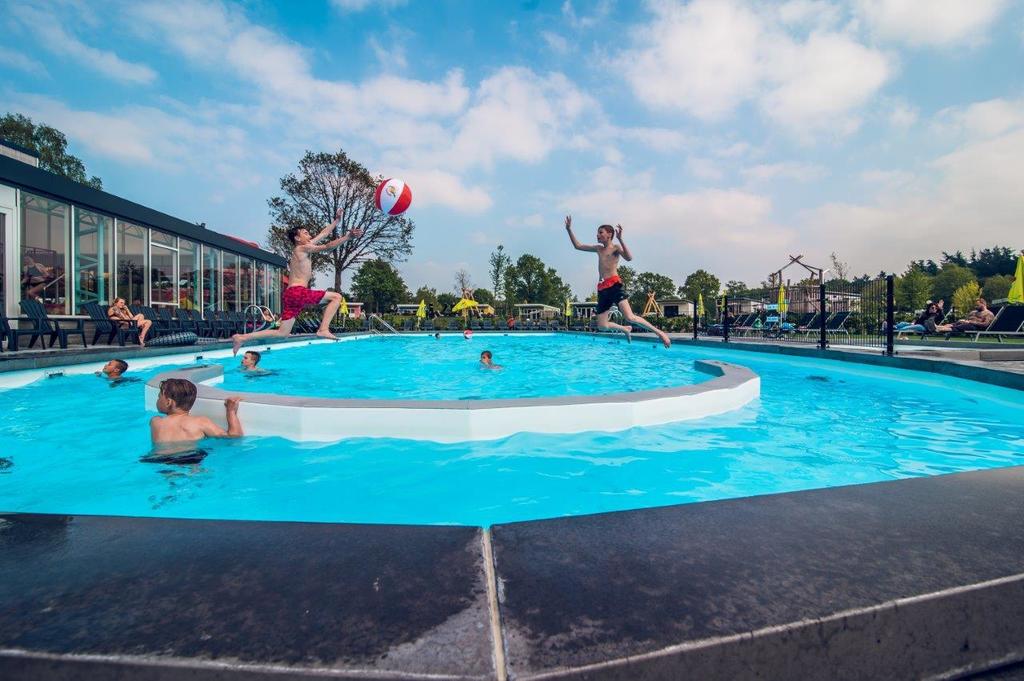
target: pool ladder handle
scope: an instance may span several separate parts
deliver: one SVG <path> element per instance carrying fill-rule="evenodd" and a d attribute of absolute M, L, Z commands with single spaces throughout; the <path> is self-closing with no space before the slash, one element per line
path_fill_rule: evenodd
<path fill-rule="evenodd" d="M 389 334 L 398 334 L 398 331 L 391 325 L 376 313 L 370 313 L 368 316 L 371 322 L 370 325 L 370 332 L 376 334 L 382 333 L 373 328 L 373 321 L 377 322 L 386 329 Z"/>

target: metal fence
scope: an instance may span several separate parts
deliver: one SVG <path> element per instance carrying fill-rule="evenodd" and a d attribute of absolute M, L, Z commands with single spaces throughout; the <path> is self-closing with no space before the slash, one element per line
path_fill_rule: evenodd
<path fill-rule="evenodd" d="M 762 342 L 808 344 L 823 348 L 861 347 L 876 348 L 887 354 L 893 354 L 894 294 L 894 277 L 890 275 L 859 284 L 828 282 L 821 284 L 799 284 L 789 288 L 784 286 L 754 291 L 743 297 L 723 297 L 707 308 L 703 317 L 695 327 L 694 338 L 703 335 L 720 337 L 727 342 Z"/>

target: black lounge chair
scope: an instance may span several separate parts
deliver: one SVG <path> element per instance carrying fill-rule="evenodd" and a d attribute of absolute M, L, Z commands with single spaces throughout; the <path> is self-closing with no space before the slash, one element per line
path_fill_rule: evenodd
<path fill-rule="evenodd" d="M 31 336 L 30 347 L 34 344 L 35 340 L 40 337 L 40 332 L 34 320 L 24 317 L 9 318 L 0 312 L 0 351 L 3 346 L 2 340 L 6 339 L 8 344 L 7 350 L 16 352 L 19 348 L 19 338 L 22 336 Z M 23 321 L 32 323 L 32 328 L 26 329 L 18 328 L 18 323 Z"/>
<path fill-rule="evenodd" d="M 58 341 L 62 349 L 66 349 L 68 345 L 68 337 L 73 336 L 81 336 L 83 347 L 88 347 L 85 336 L 84 320 L 80 319 L 74 320 L 75 326 L 70 328 L 62 327 L 59 321 L 50 319 L 42 303 L 35 300 L 27 299 L 20 302 L 20 306 L 24 315 L 30 320 L 34 321 L 38 332 L 38 337 L 48 335 L 50 339 L 49 347 L 53 347 L 54 343 Z M 30 342 L 29 348 L 34 346 L 35 336 Z"/>
<path fill-rule="evenodd" d="M 212 324 L 206 319 L 202 315 L 198 310 L 188 310 L 178 309 L 178 316 L 181 321 L 183 329 L 195 332 L 199 337 L 212 338 L 213 334 Z"/>
<path fill-rule="evenodd" d="M 1024 305 L 1004 305 L 996 311 L 995 316 L 989 326 L 982 330 L 967 330 L 946 332 L 945 340 L 953 336 L 972 336 L 975 342 L 982 336 L 996 336 L 997 342 L 1002 342 L 1003 337 L 1017 337 L 1024 336 Z"/>
<path fill-rule="evenodd" d="M 494 319 L 489 317 L 488 319 L 484 320 L 482 324 L 482 329 L 488 331 L 493 331 L 496 329 Z"/>
<path fill-rule="evenodd" d="M 840 311 L 833 314 L 826 322 L 826 333 L 835 335 L 844 334 L 849 337 L 849 331 L 845 328 L 845 324 L 852 314 L 850 311 Z"/>
<path fill-rule="evenodd" d="M 92 341 L 93 345 L 97 344 L 100 337 L 105 334 L 107 335 L 107 344 L 112 345 L 116 336 L 119 346 L 124 346 L 126 340 L 133 340 L 138 343 L 140 331 L 135 321 L 114 321 L 109 318 L 105 309 L 96 302 L 83 304 L 82 308 L 89 317 L 94 326 L 94 335 Z"/>
<path fill-rule="evenodd" d="M 159 322 L 165 331 L 172 332 L 177 332 L 183 330 L 180 321 L 172 316 L 172 309 L 163 305 L 158 307 L 152 308 L 157 316 L 153 323 Z"/>

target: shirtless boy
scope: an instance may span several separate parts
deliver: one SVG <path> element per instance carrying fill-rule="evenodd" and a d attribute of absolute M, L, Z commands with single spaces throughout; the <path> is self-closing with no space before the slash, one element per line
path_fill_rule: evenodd
<path fill-rule="evenodd" d="M 193 416 L 189 413 L 197 398 L 197 389 L 194 383 L 185 379 L 167 379 L 161 383 L 160 391 L 156 405 L 158 410 L 166 416 L 154 416 L 150 422 L 152 442 L 160 448 L 165 449 L 169 446 L 194 443 L 207 437 L 226 438 L 236 438 L 244 435 L 238 415 L 238 406 L 241 398 L 232 397 L 225 400 L 225 410 L 228 427 L 226 431 L 207 417 Z"/>
<path fill-rule="evenodd" d="M 321 323 L 316 335 L 325 338 L 337 340 L 328 327 L 340 305 L 341 297 L 339 293 L 320 290 L 311 290 L 308 286 L 312 273 L 311 254 L 333 249 L 353 238 L 358 238 L 364 232 L 360 229 L 351 229 L 343 236 L 325 243 L 321 243 L 335 229 L 342 219 L 342 211 L 339 207 L 333 222 L 324 227 L 318 235 L 312 237 L 305 228 L 290 228 L 287 232 L 287 237 L 294 247 L 289 263 L 289 284 L 282 296 L 283 311 L 279 327 L 245 334 L 234 334 L 233 339 L 233 354 L 236 355 L 244 343 L 251 340 L 270 337 L 288 337 L 299 313 L 308 305 L 326 304 Z"/>
<path fill-rule="evenodd" d="M 597 312 L 597 326 L 602 329 L 614 329 L 626 334 L 627 339 L 631 339 L 631 327 L 612 323 L 609 319 L 611 307 L 617 304 L 626 321 L 646 328 L 657 334 L 666 348 L 670 347 L 671 342 L 668 336 L 645 319 L 632 311 L 617 271 L 620 256 L 627 261 L 632 261 L 632 255 L 622 239 L 622 228 L 619 224 L 613 229 L 611 225 L 601 225 L 597 231 L 597 245 L 580 244 L 573 232 L 571 215 L 565 218 L 565 226 L 574 249 L 598 253 L 599 274 Z M 615 237 L 619 243 L 615 243 Z"/>

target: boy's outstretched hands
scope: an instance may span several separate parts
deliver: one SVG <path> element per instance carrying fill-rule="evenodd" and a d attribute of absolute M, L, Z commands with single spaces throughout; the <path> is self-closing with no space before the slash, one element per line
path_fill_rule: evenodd
<path fill-rule="evenodd" d="M 565 218 L 565 227 L 567 231 L 571 231 L 572 227 L 572 220 L 571 215 L 567 215 Z"/>
<path fill-rule="evenodd" d="M 620 240 L 622 239 L 623 228 L 621 224 L 617 224 L 615 230 L 616 237 Z"/>

